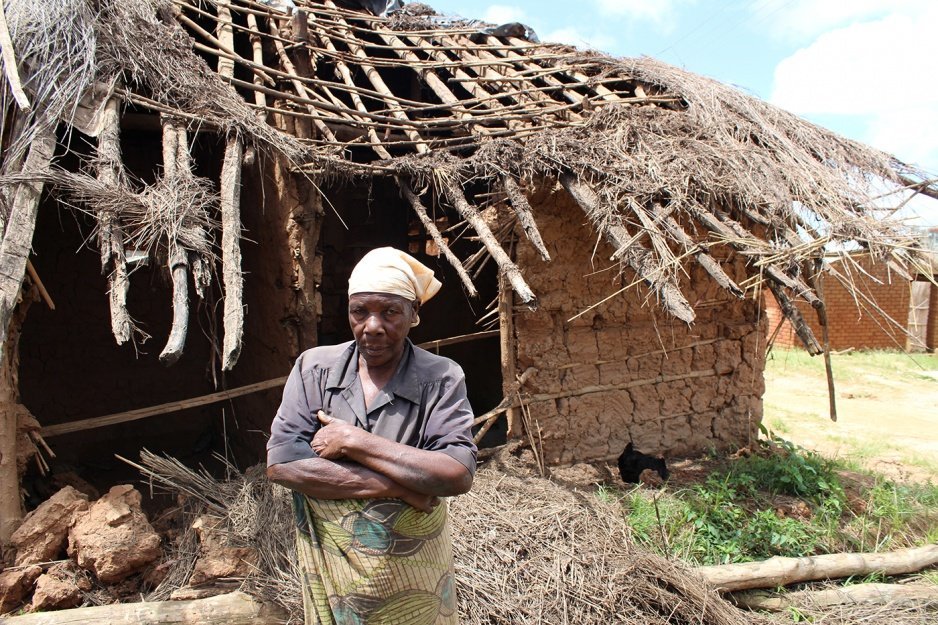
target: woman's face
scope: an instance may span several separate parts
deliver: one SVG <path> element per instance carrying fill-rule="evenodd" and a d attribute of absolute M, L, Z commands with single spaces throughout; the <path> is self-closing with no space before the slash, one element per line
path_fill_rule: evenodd
<path fill-rule="evenodd" d="M 361 356 L 369 367 L 379 367 L 387 365 L 396 365 L 402 355 L 406 339 L 417 312 L 417 304 L 397 295 L 378 293 L 359 293 L 349 296 L 349 322 Z"/>

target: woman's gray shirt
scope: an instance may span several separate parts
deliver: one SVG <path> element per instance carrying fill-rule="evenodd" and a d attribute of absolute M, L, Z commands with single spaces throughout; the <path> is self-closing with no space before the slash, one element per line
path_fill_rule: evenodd
<path fill-rule="evenodd" d="M 385 438 L 421 449 L 442 452 L 461 462 L 473 475 L 476 467 L 476 447 L 472 439 L 471 429 L 474 416 L 467 397 L 464 372 L 455 362 L 417 347 L 407 340 L 402 359 L 394 376 L 377 395 L 370 409 L 366 411 L 363 391 L 358 374 L 358 350 L 354 342 L 313 348 L 300 355 L 285 385 L 282 402 L 271 426 L 271 436 L 267 445 L 267 466 L 318 456 L 309 445 L 320 425 L 316 415 L 320 409 L 336 418 Z"/>

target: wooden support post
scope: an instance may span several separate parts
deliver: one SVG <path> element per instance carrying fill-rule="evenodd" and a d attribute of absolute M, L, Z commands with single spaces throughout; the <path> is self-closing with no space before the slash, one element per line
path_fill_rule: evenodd
<path fill-rule="evenodd" d="M 831 421 L 836 422 L 837 418 L 835 389 L 830 349 L 830 338 L 825 298 L 823 293 L 824 263 L 823 258 L 818 258 L 815 262 L 812 284 L 816 294 L 821 302 L 821 306 L 815 308 L 819 323 L 822 331 L 823 351 L 829 398 L 829 411 Z"/>
<path fill-rule="evenodd" d="M 508 397 L 516 388 L 516 350 L 513 313 L 513 301 L 514 295 L 510 285 L 504 275 L 499 275 L 498 305 L 500 340 L 500 357 L 501 361 L 503 396 Z M 517 410 L 510 406 L 505 413 L 508 426 L 507 431 L 508 438 L 517 438 L 523 435 L 521 421 Z"/>
<path fill-rule="evenodd" d="M 220 204 L 222 223 L 222 275 L 224 291 L 222 369 L 226 371 L 232 370 L 237 362 L 241 351 L 244 319 L 243 304 L 243 284 L 240 243 L 241 231 L 240 206 L 241 180 L 241 169 L 243 154 L 243 146 L 239 137 L 233 133 L 227 139 L 220 179 Z M 218 18 L 217 33 L 219 41 L 232 50 L 234 46 L 230 0 L 220 0 L 217 4 Z M 234 63 L 219 56 L 218 73 L 224 78 L 232 78 L 234 74 Z"/>
<path fill-rule="evenodd" d="M 6 354 L 10 326 L 26 272 L 26 266 L 34 232 L 37 212 L 43 188 L 41 175 L 47 171 L 55 150 L 55 123 L 40 118 L 37 135 L 30 146 L 21 170 L 24 180 L 16 184 L 12 197 L 10 215 L 0 248 L 0 359 L 11 358 L 13 354 Z M 0 410 L 0 543 L 7 543 L 21 516 L 20 489 L 16 461 L 17 417 L 14 410 Z"/>
<path fill-rule="evenodd" d="M 524 280 L 520 270 L 505 252 L 475 208 L 468 201 L 452 179 L 445 179 L 442 184 L 448 200 L 468 223 L 475 229 L 483 244 L 498 266 L 501 273 L 505 275 L 512 287 L 526 305 L 534 311 L 537 306 L 537 299 L 533 292 Z"/>

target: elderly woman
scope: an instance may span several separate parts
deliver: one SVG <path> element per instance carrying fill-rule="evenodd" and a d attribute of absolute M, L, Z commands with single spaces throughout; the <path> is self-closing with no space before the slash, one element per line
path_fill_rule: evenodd
<path fill-rule="evenodd" d="M 268 441 L 268 478 L 293 490 L 298 524 L 297 545 L 302 577 L 306 623 L 336 624 L 374 622 L 414 625 L 457 622 L 452 555 L 447 509 L 440 498 L 468 492 L 474 478 L 476 449 L 470 431 L 473 418 L 462 371 L 454 362 L 416 347 L 406 338 L 411 327 L 419 323 L 418 309 L 441 288 L 432 271 L 407 254 L 389 247 L 371 251 L 355 266 L 349 281 L 349 320 L 355 340 L 341 345 L 318 347 L 302 353 L 290 375 Z"/>

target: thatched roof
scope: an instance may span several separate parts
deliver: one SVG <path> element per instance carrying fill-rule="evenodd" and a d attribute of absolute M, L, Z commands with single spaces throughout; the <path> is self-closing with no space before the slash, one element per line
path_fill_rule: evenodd
<path fill-rule="evenodd" d="M 647 58 L 621 59 L 560 45 L 535 43 L 469 22 L 441 22 L 419 4 L 387 19 L 338 7 L 332 0 L 297 0 L 298 10 L 284 10 L 250 0 L 14 0 L 5 7 L 18 73 L 9 71 L 4 101 L 3 181 L 8 189 L 6 215 L 17 184 L 38 177 L 58 183 L 73 203 L 99 217 L 102 261 L 114 285 L 127 282 L 120 272 L 125 241 L 167 257 L 175 278 L 188 253 L 198 286 L 215 260 L 214 232 L 237 196 L 225 183 L 200 181 L 190 172 L 185 130 L 212 130 L 228 138 L 227 162 L 246 147 L 283 157 L 314 182 L 332 177 L 392 177 L 473 294 L 475 290 L 462 264 L 446 247 L 424 207 L 427 201 L 449 205 L 466 219 L 524 302 L 536 306 L 536 295 L 479 214 L 480 202 L 513 212 L 533 244 L 549 259 L 523 189 L 544 180 L 559 180 L 581 206 L 598 235 L 610 242 L 623 269 L 671 314 L 691 324 L 696 314 L 681 292 L 680 277 L 688 262 L 697 262 L 728 292 L 739 298 L 769 286 L 789 314 L 798 315 L 789 300 L 794 297 L 822 307 L 812 282 L 819 262 L 835 248 L 862 247 L 900 271 L 914 263 L 908 231 L 899 223 L 878 218 L 899 186 L 936 196 L 927 176 L 887 154 L 839 136 L 726 85 Z M 164 130 L 164 179 L 151 187 L 127 180 L 107 129 L 107 111 L 120 115 L 118 104 L 160 114 Z M 58 119 L 99 137 L 97 159 L 83 172 L 66 174 L 31 165 L 25 156 L 32 140 Z M 750 280 L 735 284 L 709 249 L 721 244 L 749 258 Z M 115 322 L 117 340 L 129 340 L 130 318 Z M 480 201 L 465 189 L 467 180 L 492 192 Z M 237 347 L 227 346 L 227 367 L 237 359 Z M 17 76 L 24 82 L 18 103 L 13 98 Z M 808 328 L 805 342 L 818 350 Z M 167 363 L 179 356 L 167 346 Z"/>

